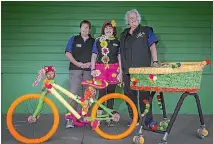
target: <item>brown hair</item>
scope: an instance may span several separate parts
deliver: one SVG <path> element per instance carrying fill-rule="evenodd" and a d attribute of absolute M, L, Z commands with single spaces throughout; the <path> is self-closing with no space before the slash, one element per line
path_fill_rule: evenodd
<path fill-rule="evenodd" d="M 116 27 L 113 27 L 110 21 L 108 21 L 104 23 L 102 27 L 101 34 L 104 35 L 104 29 L 108 26 L 112 27 L 113 29 L 113 34 L 115 38 L 117 33 Z"/>
<path fill-rule="evenodd" d="M 80 27 L 81 29 L 82 24 L 88 24 L 90 30 L 91 28 L 91 22 L 87 20 L 83 20 L 82 22 L 81 20 Z"/>

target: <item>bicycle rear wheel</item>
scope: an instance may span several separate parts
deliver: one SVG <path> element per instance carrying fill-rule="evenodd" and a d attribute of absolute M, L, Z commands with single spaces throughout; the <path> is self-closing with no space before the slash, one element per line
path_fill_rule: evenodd
<path fill-rule="evenodd" d="M 58 127 L 59 123 L 59 114 L 57 108 L 53 102 L 49 99 L 46 97 L 44 97 L 44 103 L 48 105 L 52 111 L 53 115 L 53 125 L 52 125 L 50 130 L 44 135 L 38 138 L 28 138 L 25 136 L 24 136 L 18 132 L 14 126 L 14 123 L 13 116 L 15 113 L 15 109 L 22 103 L 29 100 L 34 99 L 37 101 L 39 100 L 40 96 L 40 94 L 27 94 L 18 98 L 13 102 L 9 108 L 8 113 L 7 111 L 7 116 L 6 121 L 7 119 L 7 124 L 10 134 L 18 141 L 24 143 L 31 144 L 42 143 L 46 141 L 51 138 L 56 131 Z"/>
<path fill-rule="evenodd" d="M 122 132 L 118 132 L 117 134 L 110 134 L 106 132 L 103 131 L 99 126 L 94 129 L 95 130 L 97 134 L 106 139 L 113 140 L 123 139 L 124 138 L 128 136 L 132 133 L 135 128 L 138 121 L 138 112 L 136 107 L 132 100 L 126 96 L 122 94 L 118 93 L 112 93 L 104 96 L 98 100 L 98 103 L 101 104 L 107 101 L 107 100 L 114 99 L 121 99 L 123 102 L 128 103 L 131 108 L 133 112 L 133 119 L 131 124 L 127 129 Z M 96 103 L 92 109 L 91 116 L 92 119 L 95 118 L 99 107 Z"/>

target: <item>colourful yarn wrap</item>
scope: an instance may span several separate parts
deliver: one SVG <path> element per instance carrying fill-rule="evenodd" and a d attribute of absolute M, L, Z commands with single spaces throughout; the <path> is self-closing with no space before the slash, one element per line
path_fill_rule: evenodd
<path fill-rule="evenodd" d="M 152 90 L 157 91 L 176 92 L 185 91 L 194 92 L 200 89 L 201 78 L 202 76 L 202 72 L 187 72 L 185 73 L 174 74 L 158 75 L 153 75 L 157 77 L 158 78 L 154 81 L 149 79 L 149 75 L 145 74 L 132 74 L 131 77 L 132 78 L 137 80 L 137 82 L 131 81 L 131 83 L 132 89 L 141 90 Z"/>

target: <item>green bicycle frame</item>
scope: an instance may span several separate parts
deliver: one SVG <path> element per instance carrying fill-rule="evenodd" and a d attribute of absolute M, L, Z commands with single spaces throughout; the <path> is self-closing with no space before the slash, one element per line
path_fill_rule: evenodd
<path fill-rule="evenodd" d="M 81 104 L 80 97 L 76 95 L 73 94 L 67 90 L 57 84 L 55 84 L 53 80 L 49 83 L 53 86 L 49 89 L 45 88 L 41 93 L 41 98 L 40 96 L 39 101 L 36 109 L 34 113 L 33 114 L 34 117 L 38 116 L 43 106 L 44 100 L 44 98 L 48 91 L 53 95 L 54 95 L 56 99 L 60 101 L 68 111 L 74 115 L 77 119 L 80 119 L 81 117 L 77 112 L 77 111 L 73 109 L 73 108 L 56 90 L 60 91 L 68 97 L 74 100 L 79 104 Z M 95 103 L 104 110 L 107 114 L 103 115 L 101 115 L 98 117 L 94 119 L 99 120 L 105 120 L 110 119 L 109 116 L 113 116 L 112 111 L 114 111 L 108 108 L 102 104 L 99 104 L 97 100 L 96 99 L 92 99 L 91 102 L 94 103 Z M 95 120 L 89 117 L 88 117 L 83 118 L 86 120 Z"/>

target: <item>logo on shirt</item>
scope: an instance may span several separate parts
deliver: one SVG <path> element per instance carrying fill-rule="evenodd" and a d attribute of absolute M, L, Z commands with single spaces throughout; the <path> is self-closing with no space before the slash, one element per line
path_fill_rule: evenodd
<path fill-rule="evenodd" d="M 80 44 L 76 44 L 76 47 L 82 47 L 82 45 Z"/>
<path fill-rule="evenodd" d="M 112 43 L 114 44 L 112 45 L 117 47 L 119 45 L 115 43 Z"/>
<path fill-rule="evenodd" d="M 144 32 L 140 32 L 137 36 L 137 38 L 142 37 L 146 34 Z"/>

